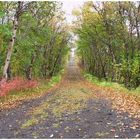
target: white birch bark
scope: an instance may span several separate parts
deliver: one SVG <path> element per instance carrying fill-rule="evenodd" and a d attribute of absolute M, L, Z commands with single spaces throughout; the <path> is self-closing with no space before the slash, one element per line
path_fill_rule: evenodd
<path fill-rule="evenodd" d="M 15 42 L 17 29 L 18 28 L 18 24 L 19 20 L 18 22 L 20 13 L 21 12 L 22 2 L 18 2 L 18 8 L 16 12 L 14 17 L 13 26 L 12 37 L 9 43 L 6 57 L 5 62 L 5 64 L 3 70 L 3 79 L 6 80 L 8 79 L 8 73 L 7 73 L 9 65 L 10 65 L 11 58 L 12 52 Z"/>
<path fill-rule="evenodd" d="M 3 72 L 3 77 L 6 81 L 8 77 L 7 71 L 10 63 L 13 47 L 15 42 L 15 41 L 17 29 L 18 23 L 17 19 L 14 19 L 13 33 L 11 34 L 13 34 L 12 37 L 12 38 L 9 43 L 8 50 L 6 58 L 4 67 Z"/>

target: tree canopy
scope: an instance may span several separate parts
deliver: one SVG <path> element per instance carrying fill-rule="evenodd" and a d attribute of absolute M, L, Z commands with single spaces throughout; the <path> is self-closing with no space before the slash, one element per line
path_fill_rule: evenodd
<path fill-rule="evenodd" d="M 125 84 L 125 86 L 129 88 L 134 87 L 138 87 L 140 83 L 140 45 L 139 47 L 140 39 L 140 28 L 139 30 L 140 22 L 140 2 L 85 2 L 79 13 L 74 15 L 78 18 L 77 19 L 74 24 L 76 29 L 75 34 L 78 35 L 78 40 L 77 42 L 79 54 L 81 58 L 81 61 L 84 67 L 87 71 L 101 79 L 103 78 L 109 81 L 113 81 Z"/>
<path fill-rule="evenodd" d="M 0 49 L 0 73 L 1 77 L 8 79 L 15 76 L 22 76 L 28 78 L 28 79 L 40 77 L 47 78 L 45 77 L 51 76 L 58 72 L 62 67 L 66 53 L 67 54 L 68 49 L 67 45 L 70 35 L 67 29 L 67 25 L 65 21 L 64 14 L 62 10 L 62 4 L 59 2 L 55 2 L 47 1 L 45 2 L 0 2 Z"/>

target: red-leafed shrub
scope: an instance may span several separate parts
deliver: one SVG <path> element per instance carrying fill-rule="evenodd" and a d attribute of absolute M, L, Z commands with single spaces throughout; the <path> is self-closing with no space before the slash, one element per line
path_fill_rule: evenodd
<path fill-rule="evenodd" d="M 2 82 L 1 80 L 0 87 L 0 96 L 4 96 L 8 94 L 9 94 L 10 91 L 17 90 L 23 90 L 29 88 L 33 88 L 37 86 L 38 84 L 38 82 L 34 80 L 30 80 L 29 82 L 29 80 L 25 80 L 19 77 L 18 77 L 14 78 L 14 79 L 7 82 Z"/>

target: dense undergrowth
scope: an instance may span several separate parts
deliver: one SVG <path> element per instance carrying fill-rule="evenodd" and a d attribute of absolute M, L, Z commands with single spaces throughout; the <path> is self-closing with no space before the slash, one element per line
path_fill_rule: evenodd
<path fill-rule="evenodd" d="M 27 86 L 23 85 L 25 84 L 19 86 L 20 83 L 15 86 L 8 91 L 6 92 L 8 93 L 4 95 L 6 96 L 0 96 L 0 109 L 10 108 L 15 107 L 15 106 L 20 104 L 21 102 L 22 104 L 22 101 L 33 99 L 40 97 L 45 94 L 48 90 L 55 86 L 61 79 L 62 75 L 64 72 L 64 70 L 61 70 L 58 75 L 53 76 L 49 79 L 43 80 L 42 79 L 34 82 L 36 84 L 32 84 L 32 86 L 29 85 L 31 85 L 30 82 L 27 83 L 27 81 L 25 82 Z M 32 81 L 31 83 L 33 83 Z"/>
<path fill-rule="evenodd" d="M 37 86 L 38 84 L 37 80 L 30 80 L 24 79 L 20 77 L 17 77 L 13 78 L 13 79 L 6 82 L 1 82 L 0 85 L 0 97 L 2 96 L 6 96 L 12 91 L 19 91 L 29 89 L 31 89 Z"/>

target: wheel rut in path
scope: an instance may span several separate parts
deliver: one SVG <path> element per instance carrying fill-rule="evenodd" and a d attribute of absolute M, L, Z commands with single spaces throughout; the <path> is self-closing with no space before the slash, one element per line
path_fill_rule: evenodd
<path fill-rule="evenodd" d="M 75 57 L 71 56 L 67 68 L 66 74 L 59 87 L 50 93 L 40 98 L 25 102 L 18 107 L 10 110 L 0 111 L 0 138 L 139 138 L 140 130 L 140 124 L 138 119 L 130 118 L 128 113 L 121 113 L 117 111 L 112 109 L 111 102 L 103 98 L 100 94 L 103 91 L 94 89 L 83 77 L 75 61 Z"/>

